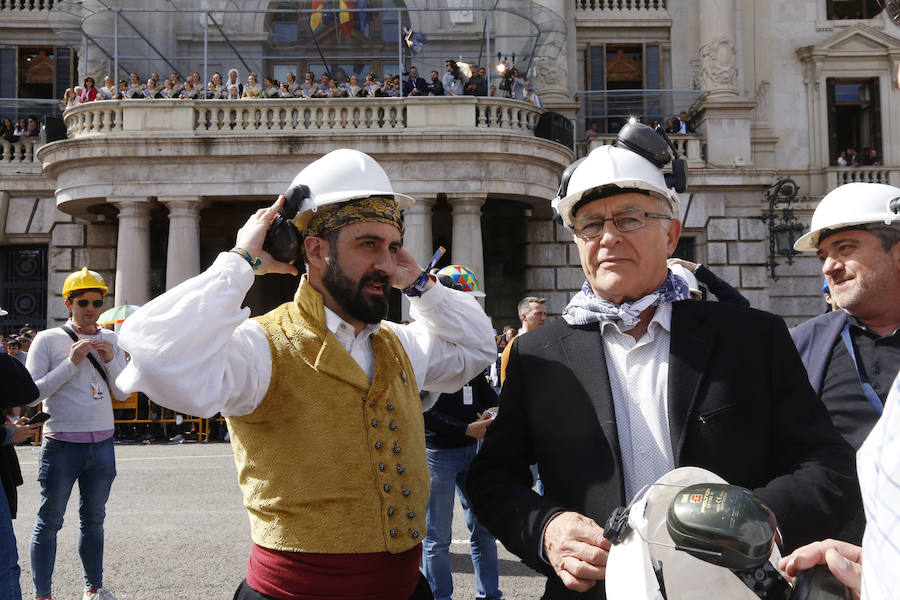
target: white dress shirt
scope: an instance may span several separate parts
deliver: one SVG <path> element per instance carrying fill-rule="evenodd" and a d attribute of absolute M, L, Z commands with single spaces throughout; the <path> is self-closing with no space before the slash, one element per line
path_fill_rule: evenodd
<path fill-rule="evenodd" d="M 254 279 L 254 273 L 246 260 L 233 253 L 222 253 L 208 270 L 152 300 L 127 319 L 120 333 L 119 344 L 133 357 L 116 382 L 125 391 L 144 391 L 155 403 L 186 414 L 208 417 L 220 412 L 225 416 L 239 416 L 251 413 L 265 397 L 271 377 L 272 363 L 269 343 L 260 325 L 249 318 L 250 310 L 240 306 Z M 442 393 L 456 391 L 495 359 L 496 349 L 490 321 L 474 298 L 465 293 L 436 285 L 420 297 L 411 299 L 411 317 L 416 321 L 406 326 L 385 322 L 365 328 L 355 336 L 352 327 L 326 309 L 326 326 L 371 378 L 374 366 L 370 336 L 380 326 L 388 326 L 397 335 L 411 362 L 419 388 Z"/>
<path fill-rule="evenodd" d="M 603 322 L 601 330 L 613 400 L 622 461 L 626 501 L 630 501 L 644 486 L 652 483 L 674 468 L 674 459 L 668 423 L 668 374 L 672 307 L 669 303 L 658 306 L 645 334 L 638 340 L 619 329 L 617 322 Z"/>
<path fill-rule="evenodd" d="M 857 454 L 857 468 L 867 521 L 863 541 L 862 600 L 880 600 L 900 598 L 900 592 L 896 584 L 896 576 L 900 567 L 900 405 L 900 375 L 897 376 L 886 401 L 884 412 Z"/>

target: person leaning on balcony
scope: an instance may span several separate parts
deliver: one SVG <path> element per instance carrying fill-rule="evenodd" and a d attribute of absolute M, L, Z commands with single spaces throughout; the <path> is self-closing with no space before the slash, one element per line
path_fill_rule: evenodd
<path fill-rule="evenodd" d="M 242 95 L 242 99 L 254 99 L 261 98 L 263 93 L 262 89 L 256 79 L 256 75 L 252 73 L 248 75 L 247 84 Z"/>
<path fill-rule="evenodd" d="M 361 87 L 358 82 L 358 77 L 355 75 L 350 75 L 349 82 L 344 84 L 348 97 L 356 97 L 364 95 L 363 91 Z"/>
<path fill-rule="evenodd" d="M 7 141 L 12 142 L 18 141 L 18 136 L 14 134 L 15 129 L 10 119 L 5 116 L 0 123 L 0 136 Z"/>
<path fill-rule="evenodd" d="M 239 90 L 239 98 L 243 93 L 243 84 L 239 80 L 239 73 L 237 69 L 233 68 L 228 70 L 228 76 L 226 81 L 226 85 L 229 86 L 236 85 Z"/>
<path fill-rule="evenodd" d="M 366 97 L 373 97 L 381 95 L 381 87 L 376 78 L 374 72 L 370 72 L 366 77 L 366 82 L 363 88 Z"/>
<path fill-rule="evenodd" d="M 83 85 L 83 89 L 80 98 L 81 103 L 90 102 L 96 100 L 98 94 L 98 90 L 95 86 L 95 80 L 89 76 L 84 78 Z"/>
<path fill-rule="evenodd" d="M 99 89 L 99 96 L 104 100 L 108 100 L 115 99 L 117 95 L 117 88 L 113 79 L 111 76 L 107 75 L 104 79 L 104 86 Z"/>
<path fill-rule="evenodd" d="M 463 85 L 462 74 L 455 60 L 447 60 L 445 63 L 445 72 L 442 78 L 443 89 L 446 95 L 451 95 L 456 96 L 463 95 Z"/>
<path fill-rule="evenodd" d="M 37 117 L 32 115 L 27 118 L 25 132 L 22 134 L 26 137 L 36 137 L 40 135 L 40 126 L 37 120 Z"/>
<path fill-rule="evenodd" d="M 429 96 L 444 96 L 444 90 L 443 85 L 440 79 L 437 71 L 433 70 L 431 73 L 431 80 L 426 84 L 427 94 Z"/>
<path fill-rule="evenodd" d="M 125 97 L 131 99 L 139 99 L 144 98 L 144 84 L 141 82 L 138 74 L 134 72 L 130 74 L 130 81 L 128 85 L 127 94 Z"/>
<path fill-rule="evenodd" d="M 170 78 L 172 85 L 171 93 L 173 98 L 180 98 L 184 87 L 178 72 L 171 73 Z"/>
<path fill-rule="evenodd" d="M 75 91 L 71 88 L 67 88 L 65 93 L 63 105 L 64 110 L 71 108 L 80 104 L 80 100 L 77 95 Z"/>

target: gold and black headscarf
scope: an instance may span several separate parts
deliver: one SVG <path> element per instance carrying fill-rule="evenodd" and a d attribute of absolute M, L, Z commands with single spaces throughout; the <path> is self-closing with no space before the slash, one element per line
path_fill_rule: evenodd
<path fill-rule="evenodd" d="M 404 234 L 404 224 L 401 209 L 393 197 L 379 196 L 372 196 L 362 199 L 354 200 L 318 210 L 311 218 L 302 231 L 303 236 L 324 237 L 339 229 L 352 224 L 366 222 L 377 222 L 386 223 L 396 226 L 402 235 Z"/>

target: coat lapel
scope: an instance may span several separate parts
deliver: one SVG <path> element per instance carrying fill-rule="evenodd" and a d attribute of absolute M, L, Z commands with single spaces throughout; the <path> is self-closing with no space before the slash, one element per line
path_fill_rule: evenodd
<path fill-rule="evenodd" d="M 608 374 L 602 336 L 598 328 L 573 328 L 561 337 L 562 346 L 569 366 L 576 380 L 585 390 L 616 462 L 616 472 L 621 473 L 621 456 L 617 431 L 614 406 Z M 618 496 L 624 499 L 624 485 L 620 478 L 618 484 L 621 488 Z"/>
<path fill-rule="evenodd" d="M 680 457 L 686 431 L 696 405 L 698 393 L 711 358 L 717 335 L 715 329 L 703 322 L 703 315 L 698 309 L 700 303 L 682 301 L 673 304 L 672 327 L 670 342 L 670 356 L 668 374 L 668 413 L 670 433 L 676 467 L 680 465 Z"/>

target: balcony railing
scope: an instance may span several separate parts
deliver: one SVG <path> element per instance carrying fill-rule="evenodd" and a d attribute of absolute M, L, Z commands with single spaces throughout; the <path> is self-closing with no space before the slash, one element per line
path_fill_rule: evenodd
<path fill-rule="evenodd" d="M 827 180 L 828 190 L 830 191 L 841 185 L 854 182 L 877 183 L 900 186 L 900 167 L 882 166 L 859 166 L 855 167 L 831 167 L 827 169 Z"/>
<path fill-rule="evenodd" d="M 621 16 L 646 17 L 668 17 L 667 5 L 669 0 L 575 0 L 576 10 L 576 16 L 616 17 Z"/>
<path fill-rule="evenodd" d="M 0 0 L 0 14 L 7 14 L 12 13 L 16 14 L 29 13 L 48 12 L 54 7 L 54 0 Z"/>
<path fill-rule="evenodd" d="M 21 138 L 19 141 L 13 142 L 0 138 L 0 166 L 11 165 L 40 165 L 40 163 L 36 158 L 36 150 L 40 145 L 40 139 L 37 137 Z"/>
<path fill-rule="evenodd" d="M 705 142 L 699 134 L 667 134 L 678 152 L 679 157 L 685 159 L 689 168 L 702 168 L 706 166 L 705 159 Z M 585 156 L 596 147 L 613 144 L 618 136 L 614 134 L 601 134 L 591 136 L 587 139 L 577 144 L 577 157 Z"/>
<path fill-rule="evenodd" d="M 402 131 L 489 130 L 501 133 L 532 135 L 543 109 L 518 101 L 500 98 L 467 96 L 459 97 L 326 99 L 210 100 L 141 100 L 101 101 L 82 104 L 66 111 L 64 118 L 70 138 L 127 131 L 141 131 L 151 136 L 156 132 L 189 131 L 196 135 L 239 135 L 301 132 L 305 135 L 329 135 L 349 131 L 398 132 Z"/>

